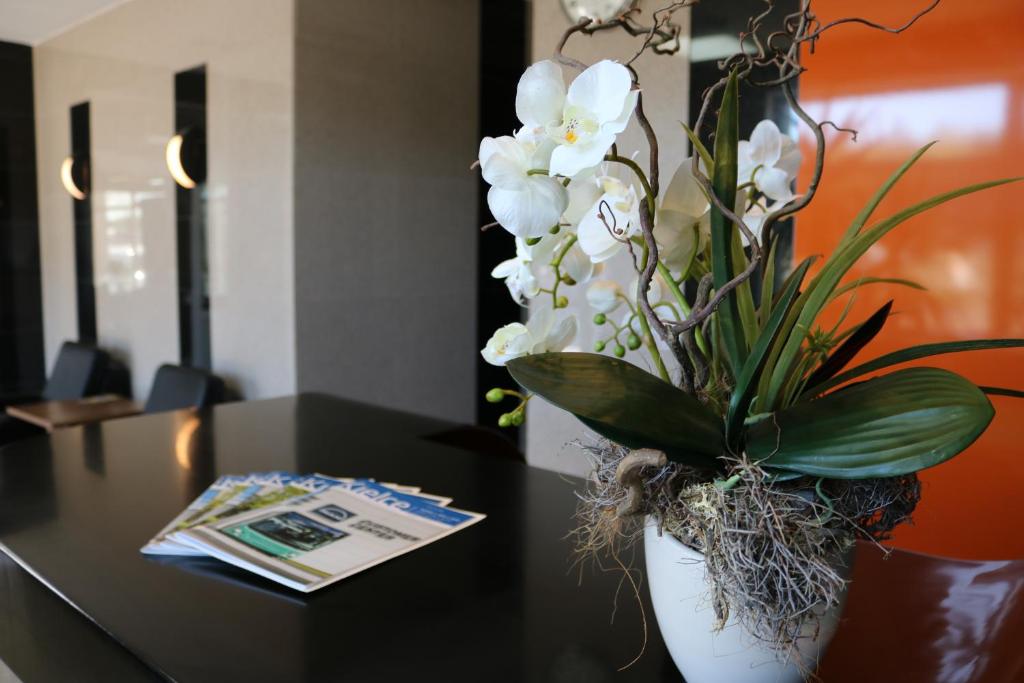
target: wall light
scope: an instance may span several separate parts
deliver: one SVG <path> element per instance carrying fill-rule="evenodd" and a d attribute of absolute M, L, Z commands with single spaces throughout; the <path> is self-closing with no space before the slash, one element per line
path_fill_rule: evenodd
<path fill-rule="evenodd" d="M 60 176 L 62 184 L 68 193 L 75 199 L 80 201 L 85 199 L 88 191 L 88 166 L 84 159 L 77 159 L 73 156 L 68 156 L 63 160 L 60 170 Z"/>
<path fill-rule="evenodd" d="M 193 189 L 205 180 L 205 139 L 201 128 L 192 127 L 178 132 L 169 139 L 165 149 L 165 157 L 168 170 L 177 184 L 186 189 Z"/>

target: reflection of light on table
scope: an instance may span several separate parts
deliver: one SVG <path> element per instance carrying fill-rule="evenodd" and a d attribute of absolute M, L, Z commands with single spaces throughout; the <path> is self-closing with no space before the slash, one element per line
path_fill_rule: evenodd
<path fill-rule="evenodd" d="M 175 451 L 176 459 L 181 467 L 190 470 L 192 466 L 190 455 L 192 437 L 199 426 L 200 422 L 199 418 L 193 415 L 189 417 L 179 429 L 175 438 Z"/>

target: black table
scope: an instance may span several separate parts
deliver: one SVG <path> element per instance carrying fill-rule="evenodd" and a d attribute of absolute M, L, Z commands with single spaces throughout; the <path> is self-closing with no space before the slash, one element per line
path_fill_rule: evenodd
<path fill-rule="evenodd" d="M 132 681 L 165 678 L 182 681 L 395 681 L 407 676 L 416 681 L 641 681 L 680 680 L 661 640 L 644 590 L 649 631 L 645 654 L 627 672 L 615 673 L 638 653 L 642 643 L 641 613 L 629 589 L 623 589 L 611 624 L 619 573 L 591 570 L 573 571 L 568 540 L 579 480 L 441 444 L 434 438 L 452 428 L 452 424 L 317 395 L 222 405 L 204 413 L 164 413 L 69 429 L 16 444 L 0 451 L 0 563 L 0 657 L 26 682 L 56 680 Z M 218 475 L 274 469 L 368 477 L 422 486 L 427 491 L 452 496 L 456 505 L 488 514 L 485 522 L 306 597 L 243 571 L 209 560 L 157 560 L 144 557 L 137 550 Z"/>

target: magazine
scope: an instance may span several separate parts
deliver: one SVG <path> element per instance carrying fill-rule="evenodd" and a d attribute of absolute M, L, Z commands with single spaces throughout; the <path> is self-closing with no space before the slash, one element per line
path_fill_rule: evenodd
<path fill-rule="evenodd" d="M 143 553 L 153 555 L 211 556 L 255 573 L 302 592 L 310 592 L 385 561 L 435 541 L 482 520 L 484 515 L 448 507 L 452 499 L 423 493 L 416 487 L 380 483 L 370 479 L 351 479 L 320 475 L 296 476 L 280 472 L 226 476 L 220 478 L 142 548 Z"/>

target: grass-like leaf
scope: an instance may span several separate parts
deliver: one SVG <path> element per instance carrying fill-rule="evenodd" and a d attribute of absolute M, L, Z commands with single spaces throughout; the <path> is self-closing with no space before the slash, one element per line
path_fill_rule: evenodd
<path fill-rule="evenodd" d="M 845 367 L 882 329 L 890 313 L 893 303 L 891 299 L 863 323 L 839 347 L 835 349 L 824 363 L 810 376 L 805 384 L 805 392 L 813 391 L 815 387 L 833 377 Z"/>
<path fill-rule="evenodd" d="M 878 370 L 907 362 L 933 356 L 960 352 L 1006 348 L 1015 348 L 1024 347 L 1024 339 L 985 339 L 977 340 L 946 342 L 919 345 L 889 353 L 850 369 L 821 384 L 814 389 L 814 393 L 821 394 L 850 380 Z"/>
<path fill-rule="evenodd" d="M 791 306 L 796 298 L 804 276 L 812 261 L 809 257 L 803 261 L 794 272 L 767 322 L 752 347 L 751 352 L 738 376 L 731 398 L 726 423 L 726 431 L 728 442 L 737 447 L 739 438 L 762 370 L 767 359 L 771 346 L 776 339 Z"/>
<path fill-rule="evenodd" d="M 801 297 L 802 305 L 799 316 L 787 341 L 780 353 L 760 405 L 769 409 L 776 409 L 787 404 L 790 397 L 782 395 L 784 386 L 793 386 L 790 375 L 807 334 L 839 282 L 857 260 L 875 243 L 891 230 L 917 215 L 958 197 L 1020 180 L 1020 177 L 986 182 L 968 186 L 938 195 L 910 207 L 882 221 L 855 237 L 832 255 Z"/>

